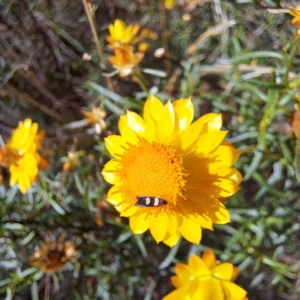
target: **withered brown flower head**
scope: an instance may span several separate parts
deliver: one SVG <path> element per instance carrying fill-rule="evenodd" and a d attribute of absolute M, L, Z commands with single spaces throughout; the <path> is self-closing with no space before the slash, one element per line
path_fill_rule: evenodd
<path fill-rule="evenodd" d="M 75 258 L 77 254 L 75 247 L 71 241 L 64 242 L 64 237 L 60 237 L 57 241 L 53 241 L 46 243 L 42 243 L 39 250 L 36 251 L 33 256 L 30 257 L 29 260 L 30 265 L 39 268 L 47 273 L 51 273 L 55 272 L 59 270 L 69 261 Z"/>

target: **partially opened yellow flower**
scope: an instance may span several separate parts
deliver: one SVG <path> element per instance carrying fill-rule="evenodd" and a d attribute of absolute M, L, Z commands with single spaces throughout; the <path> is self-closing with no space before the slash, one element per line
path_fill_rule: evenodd
<path fill-rule="evenodd" d="M 27 189 L 37 180 L 39 169 L 44 169 L 48 166 L 48 162 L 39 155 L 39 148 L 44 136 L 44 131 L 38 132 L 38 123 L 32 123 L 32 119 L 25 119 L 24 122 L 19 122 L 19 125 L 17 129 L 13 130 L 11 139 L 7 142 L 5 146 L 0 147 L 0 165 L 9 169 L 10 175 L 10 186 L 18 185 L 22 193 L 26 193 Z"/>
<path fill-rule="evenodd" d="M 200 300 L 247 300 L 246 296 L 247 292 L 233 282 L 236 278 L 238 274 L 238 268 L 234 267 L 231 263 L 217 263 L 214 251 L 210 250 L 205 251 L 201 258 L 195 255 L 191 256 L 188 262 L 188 265 L 184 264 L 177 264 L 175 267 L 175 276 L 171 277 L 171 282 L 177 288 L 175 290 L 163 298 L 163 300 Z"/>
<path fill-rule="evenodd" d="M 300 5 L 295 5 L 297 6 L 291 7 L 289 8 L 290 14 L 294 17 L 291 22 L 292 25 L 295 26 L 296 26 L 295 38 L 296 38 L 300 37 Z"/>
<path fill-rule="evenodd" d="M 124 44 L 121 48 L 116 48 L 115 51 L 115 55 L 108 58 L 110 62 L 116 70 L 118 70 L 121 77 L 125 77 L 132 73 L 134 68 L 139 64 L 142 59 L 144 55 L 144 54 L 139 52 L 135 53 L 134 53 L 132 48 L 128 45 Z"/>
<path fill-rule="evenodd" d="M 110 24 L 108 27 L 110 34 L 106 38 L 110 45 L 107 47 L 112 48 L 117 48 L 122 46 L 123 44 L 128 43 L 126 44 L 131 44 L 135 42 L 134 40 L 139 30 L 139 25 L 130 25 L 126 26 L 126 25 L 122 20 L 118 19 L 116 20 L 115 20 L 114 24 Z"/>
<path fill-rule="evenodd" d="M 95 129 L 97 134 L 99 134 L 103 131 L 102 130 L 106 128 L 106 124 L 104 120 L 106 116 L 106 112 L 102 110 L 99 108 L 94 107 L 89 111 L 82 110 L 81 113 L 85 116 L 87 124 L 91 124 L 95 125 Z"/>
<path fill-rule="evenodd" d="M 295 26 L 300 26 L 300 5 L 295 5 L 297 6 L 291 7 L 289 8 L 290 14 L 294 17 L 291 22 L 292 25 Z"/>
<path fill-rule="evenodd" d="M 213 113 L 207 114 L 192 123 L 194 115 L 194 107 L 190 98 L 182 99 L 173 102 L 169 101 L 164 105 L 156 96 L 150 96 L 145 103 L 143 118 L 131 111 L 120 118 L 119 125 L 120 135 L 112 135 L 105 139 L 106 147 L 113 157 L 105 166 L 102 173 L 106 181 L 114 185 L 108 193 L 107 198 L 123 216 L 130 218 L 130 227 L 135 234 L 141 234 L 149 229 L 157 243 L 161 241 L 170 246 L 174 246 L 181 235 L 189 241 L 198 244 L 201 239 L 201 227 L 211 229 L 213 223 L 222 224 L 230 222 L 229 213 L 222 202 L 237 191 L 242 178 L 239 172 L 231 167 L 238 159 L 239 153 L 231 144 L 224 140 L 228 131 L 222 131 L 222 115 Z"/>

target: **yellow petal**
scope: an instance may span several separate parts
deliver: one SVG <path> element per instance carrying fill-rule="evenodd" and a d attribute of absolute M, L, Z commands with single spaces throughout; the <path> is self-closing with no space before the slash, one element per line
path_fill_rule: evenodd
<path fill-rule="evenodd" d="M 220 190 L 219 194 L 219 198 L 227 198 L 231 196 L 237 192 L 240 189 L 238 184 L 236 184 L 231 180 L 222 180 L 220 185 L 219 186 L 221 190 Z"/>
<path fill-rule="evenodd" d="M 173 215 L 169 215 L 167 219 L 167 225 L 168 231 L 171 235 L 176 234 L 177 236 L 178 230 L 179 225 L 180 227 L 181 221 L 177 219 L 179 219 L 180 218 L 176 215 L 172 214 Z"/>
<path fill-rule="evenodd" d="M 213 156 L 213 157 L 217 164 L 221 164 L 223 166 L 232 166 L 238 159 L 241 153 L 237 150 L 229 143 L 227 141 L 223 141 L 221 145 L 214 151 Z"/>
<path fill-rule="evenodd" d="M 138 209 L 136 206 L 128 205 L 127 203 L 123 203 L 125 204 L 122 204 L 122 210 L 120 216 L 125 217 L 130 217 L 136 214 L 136 213 Z"/>
<path fill-rule="evenodd" d="M 142 215 L 135 216 L 131 216 L 130 219 L 130 227 L 133 233 L 135 234 L 139 234 L 143 233 L 149 229 L 149 219 L 146 214 L 140 214 Z"/>
<path fill-rule="evenodd" d="M 113 205 L 119 205 L 123 200 L 122 194 L 120 193 L 119 189 L 115 186 L 114 186 L 108 191 L 106 200 Z"/>
<path fill-rule="evenodd" d="M 162 103 L 156 96 L 152 95 L 150 96 L 149 96 L 145 103 L 143 113 L 143 117 L 146 123 L 150 122 L 157 121 L 164 108 L 164 106 Z"/>
<path fill-rule="evenodd" d="M 240 188 L 239 189 L 239 185 L 243 178 L 242 177 L 240 173 L 235 169 L 227 167 L 225 167 L 214 171 L 219 178 L 218 179 L 214 184 L 218 189 L 218 197 L 225 197 L 225 198 L 230 196 L 237 192 Z M 202 182 L 199 186 L 200 188 L 200 185 L 205 186 L 205 182 Z"/>
<path fill-rule="evenodd" d="M 125 148 L 126 144 L 124 139 L 123 138 L 123 137 L 116 135 L 111 135 L 104 139 L 104 140 L 106 148 L 111 155 L 116 156 L 124 153 Z"/>
<path fill-rule="evenodd" d="M 216 258 L 214 253 L 211 249 L 207 249 L 202 255 L 201 257 L 202 259 L 209 268 L 212 269 L 216 266 Z"/>
<path fill-rule="evenodd" d="M 223 300 L 227 299 L 224 294 L 221 283 L 220 281 L 214 278 L 204 278 L 206 279 L 199 280 L 196 287 L 191 299 L 196 300 L 196 299 L 207 300 Z"/>
<path fill-rule="evenodd" d="M 210 132 L 202 134 L 198 139 L 196 147 L 196 151 L 200 154 L 206 154 L 210 153 L 216 149 L 222 142 L 226 136 L 227 135 L 227 131 L 218 131 L 214 132 Z"/>
<path fill-rule="evenodd" d="M 164 143 L 173 133 L 174 132 L 175 118 L 174 108 L 170 101 L 168 101 L 165 105 L 163 110 L 159 118 L 157 125 L 157 133 L 159 142 L 160 142 Z"/>
<path fill-rule="evenodd" d="M 221 282 L 226 299 L 227 300 L 243 300 L 247 293 L 245 290 L 234 283 L 229 281 L 221 281 Z"/>
<path fill-rule="evenodd" d="M 212 221 L 208 216 L 204 214 L 205 212 L 206 211 L 199 210 L 199 208 L 198 204 L 199 198 L 195 199 L 193 199 L 189 197 L 189 200 L 184 203 L 183 204 L 180 208 L 185 216 L 190 216 L 190 218 L 192 218 L 193 222 L 204 228 L 212 230 Z M 196 203 L 193 202 L 195 201 Z M 201 208 L 202 210 L 202 205 Z"/>
<path fill-rule="evenodd" d="M 127 43 L 133 42 L 132 40 L 137 33 L 139 29 L 139 25 L 129 25 L 125 30 L 123 39 L 124 41 L 125 42 L 129 42 Z"/>
<path fill-rule="evenodd" d="M 239 272 L 239 271 L 238 267 L 235 267 L 234 265 L 233 270 L 233 275 L 231 279 L 232 282 L 234 282 L 238 276 Z"/>
<path fill-rule="evenodd" d="M 194 147 L 195 146 L 199 136 L 200 136 L 203 127 L 203 123 L 201 119 L 198 119 L 183 131 L 180 135 L 180 139 L 181 143 L 180 148 L 186 150 L 186 151 L 190 150 L 191 151 Z"/>
<path fill-rule="evenodd" d="M 199 244 L 202 236 L 202 234 L 200 226 L 194 222 L 189 218 L 183 218 L 183 221 L 179 229 L 180 232 L 185 239 L 192 243 Z"/>
<path fill-rule="evenodd" d="M 126 26 L 124 22 L 122 20 L 118 19 L 116 21 L 115 19 L 114 25 L 109 25 L 109 30 L 111 35 L 117 40 L 122 40 L 123 36 Z"/>
<path fill-rule="evenodd" d="M 187 293 L 187 289 L 186 287 L 182 287 L 182 288 L 177 289 L 167 295 L 161 299 L 164 300 L 179 300 L 183 299 L 182 300 L 186 299 L 185 297 Z"/>
<path fill-rule="evenodd" d="M 222 125 L 222 115 L 220 114 L 212 113 L 208 113 L 210 114 L 206 114 L 200 118 L 201 122 L 204 124 L 203 129 L 203 133 L 207 132 L 211 132 L 218 131 L 221 129 Z"/>
<path fill-rule="evenodd" d="M 215 223 L 218 224 L 225 224 L 230 222 L 230 216 L 229 211 L 224 207 L 226 206 L 222 207 L 220 205 L 220 209 L 215 213 L 216 221 Z M 221 201 L 220 203 L 222 204 Z"/>
<path fill-rule="evenodd" d="M 176 2 L 176 0 L 164 0 L 164 2 L 165 8 L 170 10 L 175 6 Z"/>
<path fill-rule="evenodd" d="M 220 224 L 224 224 L 230 222 L 230 217 L 229 212 L 226 208 L 223 203 L 216 198 L 211 196 L 211 193 L 206 194 L 206 191 L 201 189 L 201 187 L 205 189 L 209 188 L 208 184 L 205 186 L 201 181 L 201 186 L 199 183 L 199 190 L 194 191 L 190 191 L 187 195 L 188 199 L 193 199 L 193 204 L 198 214 L 202 215 L 204 217 L 211 219 L 212 223 Z M 201 190 L 201 195 L 200 193 Z"/>
<path fill-rule="evenodd" d="M 143 136 L 143 135 L 145 131 L 145 123 L 143 119 L 137 114 L 135 112 L 127 111 L 127 114 L 122 116 L 121 119 L 122 119 L 121 124 L 122 122 L 121 126 L 120 123 L 119 122 L 119 126 L 123 127 L 119 129 L 121 130 L 119 131 L 123 130 L 128 127 L 138 134 L 139 136 Z M 122 132 L 121 135 L 123 135 Z"/>
<path fill-rule="evenodd" d="M 170 247 L 171 247 L 175 246 L 178 242 L 180 236 L 179 232 L 174 233 L 170 233 L 168 232 L 165 237 L 163 241 L 164 243 Z"/>
<path fill-rule="evenodd" d="M 214 276 L 222 280 L 230 281 L 233 275 L 233 265 L 230 263 L 223 263 L 219 265 L 218 265 L 212 269 L 212 272 Z"/>
<path fill-rule="evenodd" d="M 111 184 L 115 184 L 117 182 L 117 178 L 114 171 L 116 170 L 119 164 L 119 163 L 113 160 L 109 160 L 105 165 L 101 173 L 104 178 L 107 182 Z"/>
<path fill-rule="evenodd" d="M 185 130 L 191 123 L 193 119 L 194 115 L 194 106 L 191 100 L 191 96 L 189 98 L 177 100 L 173 102 L 173 104 L 175 112 L 175 129 L 178 130 Z"/>
<path fill-rule="evenodd" d="M 119 125 L 119 130 L 121 134 L 122 137 L 126 138 L 127 143 L 136 144 L 138 141 L 137 133 L 130 127 L 128 127 L 128 120 L 129 122 L 127 115 L 124 115 L 120 117 L 118 127 Z"/>
<path fill-rule="evenodd" d="M 209 276 L 211 275 L 211 271 L 202 259 L 196 255 L 193 255 L 189 258 L 188 265 L 190 269 L 190 272 L 194 278 L 198 277 L 199 276 Z"/>
<path fill-rule="evenodd" d="M 177 288 L 178 288 L 182 285 L 178 276 L 174 275 L 176 276 L 173 276 L 170 278 L 172 285 L 176 287 Z"/>
<path fill-rule="evenodd" d="M 161 242 L 165 238 L 167 231 L 168 218 L 167 216 L 163 214 L 164 215 L 154 215 L 150 216 L 150 230 L 152 235 L 156 242 L 157 243 Z"/>
<path fill-rule="evenodd" d="M 190 281 L 190 277 L 193 276 L 193 275 L 189 266 L 185 264 L 179 264 L 176 264 L 174 269 L 177 276 L 177 278 L 175 278 L 171 279 L 171 280 L 173 284 L 173 279 L 175 282 L 174 286 L 179 287 L 180 287 L 189 283 Z"/>

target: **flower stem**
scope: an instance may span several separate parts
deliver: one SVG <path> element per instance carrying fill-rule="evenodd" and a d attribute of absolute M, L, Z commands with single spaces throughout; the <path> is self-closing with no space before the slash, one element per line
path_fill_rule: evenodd
<path fill-rule="evenodd" d="M 92 33 L 94 41 L 96 45 L 98 55 L 100 60 L 100 64 L 102 64 L 107 70 L 107 65 L 103 54 L 99 39 L 96 29 L 95 23 L 91 12 L 91 4 L 86 0 L 82 0 L 85 10 L 89 23 Z M 113 90 L 113 86 L 110 78 L 109 77 L 105 77 L 107 82 L 108 87 L 112 92 Z"/>
<path fill-rule="evenodd" d="M 136 80 L 137 78 L 137 82 L 143 91 L 147 94 L 148 94 L 147 83 L 146 79 L 145 78 L 143 75 L 140 70 L 136 70 L 135 75 Z"/>
<path fill-rule="evenodd" d="M 159 14 L 160 24 L 162 32 L 162 36 L 163 44 L 165 51 L 165 59 L 166 57 L 165 64 L 166 72 L 170 75 L 171 69 L 170 54 L 168 44 L 168 37 L 166 21 L 165 9 L 163 0 L 160 0 L 158 4 L 159 6 Z"/>
<path fill-rule="evenodd" d="M 45 289 L 44 300 L 49 300 L 50 298 L 50 275 L 48 274 L 46 274 L 45 283 Z"/>
<path fill-rule="evenodd" d="M 283 83 L 286 85 L 288 85 L 288 83 L 289 73 L 293 63 L 295 56 L 297 53 L 299 49 L 300 43 L 300 38 L 296 38 L 298 39 L 295 39 L 295 42 L 291 50 L 290 56 L 288 58 L 286 65 L 286 69 L 285 74 L 283 79 Z"/>

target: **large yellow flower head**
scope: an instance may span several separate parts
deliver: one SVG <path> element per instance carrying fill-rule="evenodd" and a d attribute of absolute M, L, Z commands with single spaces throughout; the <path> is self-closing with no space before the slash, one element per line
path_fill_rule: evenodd
<path fill-rule="evenodd" d="M 45 169 L 48 164 L 46 160 L 41 157 L 38 151 L 44 135 L 43 131 L 38 132 L 38 123 L 32 123 L 32 119 L 25 119 L 24 122 L 19 122 L 19 125 L 17 129 L 13 130 L 11 139 L 6 144 L 6 145 L 0 148 L 0 165 L 9 168 L 10 176 L 10 186 L 18 185 L 22 193 L 26 193 L 27 189 L 31 186 L 31 184 L 37 180 L 38 172 L 39 169 Z"/>
<path fill-rule="evenodd" d="M 238 274 L 238 268 L 234 267 L 231 263 L 217 263 L 214 251 L 210 250 L 205 251 L 201 258 L 195 255 L 191 256 L 188 262 L 188 265 L 184 264 L 177 264 L 175 267 L 175 273 L 178 275 L 171 277 L 171 282 L 177 288 L 175 290 L 163 298 L 163 300 L 211 300 L 247 300 L 246 296 L 247 292 L 233 282 L 236 278 Z"/>
<path fill-rule="evenodd" d="M 106 181 L 114 185 L 108 193 L 107 198 L 123 216 L 130 218 L 130 227 L 135 234 L 140 234 L 149 229 L 157 243 L 161 241 L 173 247 L 178 241 L 180 235 L 193 243 L 199 243 L 201 239 L 201 227 L 211 229 L 213 223 L 222 224 L 229 222 L 229 213 L 222 202 L 237 191 L 242 178 L 239 172 L 231 167 L 238 159 L 240 153 L 229 143 L 224 141 L 227 131 L 221 131 L 222 119 L 220 114 L 211 113 L 204 116 L 192 123 L 194 115 L 194 107 L 190 98 L 177 100 L 172 104 L 169 100 L 164 106 L 159 99 L 154 96 L 150 96 L 145 103 L 143 118 L 131 111 L 120 118 L 119 125 L 120 135 L 112 135 L 105 139 L 106 147 L 113 157 L 105 166 L 102 173 Z"/>
<path fill-rule="evenodd" d="M 126 26 L 126 25 L 122 20 L 116 19 L 118 20 L 115 20 L 114 24 L 110 24 L 108 28 L 110 33 L 106 38 L 110 45 L 108 46 L 111 48 L 116 48 L 120 47 L 124 44 L 131 44 L 135 42 L 135 38 L 139 30 L 139 25 L 130 25 Z"/>

